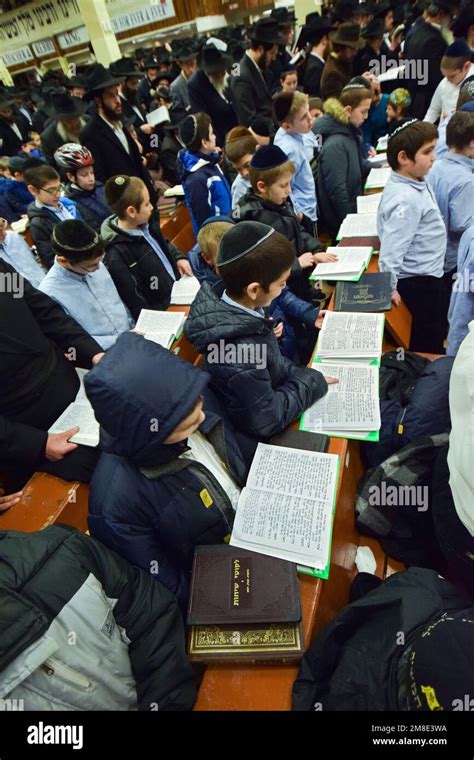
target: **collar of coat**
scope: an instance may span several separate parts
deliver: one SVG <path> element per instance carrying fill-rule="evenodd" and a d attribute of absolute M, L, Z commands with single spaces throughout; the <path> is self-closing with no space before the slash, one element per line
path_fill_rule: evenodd
<path fill-rule="evenodd" d="M 330 98 L 324 102 L 324 113 L 332 116 L 338 121 L 345 125 L 349 125 L 349 117 L 347 113 L 341 103 L 337 98 Z"/>

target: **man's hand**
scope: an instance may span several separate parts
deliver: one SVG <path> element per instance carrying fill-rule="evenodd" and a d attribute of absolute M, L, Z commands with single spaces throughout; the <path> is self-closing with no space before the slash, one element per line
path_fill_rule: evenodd
<path fill-rule="evenodd" d="M 373 146 L 371 146 L 368 152 L 368 156 L 370 157 L 374 157 L 377 155 L 376 150 Z"/>
<path fill-rule="evenodd" d="M 315 327 L 320 330 L 322 327 L 325 315 L 327 312 L 327 310 L 320 310 L 317 318 L 315 321 Z"/>
<path fill-rule="evenodd" d="M 143 133 L 147 135 L 151 135 L 154 131 L 154 126 L 150 124 L 142 124 L 144 125 L 140 125 L 140 129 Z"/>
<path fill-rule="evenodd" d="M 0 513 L 5 511 L 12 507 L 19 502 L 23 494 L 22 491 L 7 495 L 6 497 L 4 494 L 4 489 L 0 487 Z"/>
<path fill-rule="evenodd" d="M 78 426 L 61 433 L 48 435 L 45 453 L 45 456 L 48 460 L 53 462 L 62 460 L 67 454 L 78 448 L 78 445 L 73 443 L 69 443 L 68 439 L 78 433 L 80 429 Z"/>
<path fill-rule="evenodd" d="M 97 365 L 98 364 L 105 354 L 105 352 L 100 352 L 92 357 L 92 362 L 93 366 Z"/>
<path fill-rule="evenodd" d="M 400 294 L 396 290 L 392 293 L 391 300 L 393 304 L 393 305 L 397 307 L 401 305 L 401 299 L 402 301 Z"/>
<path fill-rule="evenodd" d="M 179 259 L 177 262 L 177 267 L 179 272 L 181 276 L 185 275 L 189 276 L 193 276 L 193 273 L 188 260 L 184 259 Z"/>
<path fill-rule="evenodd" d="M 296 214 L 297 218 L 299 222 L 302 222 L 303 218 L 303 212 L 300 212 Z"/>
<path fill-rule="evenodd" d="M 317 263 L 321 263 L 334 262 L 338 260 L 337 254 L 322 251 L 314 254 L 314 261 L 317 265 Z"/>
<path fill-rule="evenodd" d="M 302 269 L 314 266 L 314 254 L 309 252 L 304 253 L 298 257 L 298 261 Z"/>
<path fill-rule="evenodd" d="M 278 340 L 282 335 L 283 331 L 283 326 L 284 328 L 283 322 L 280 322 L 277 326 L 273 328 L 274 335 L 275 335 Z"/>
<path fill-rule="evenodd" d="M 339 379 L 331 376 L 326 376 L 325 378 L 328 385 L 331 384 L 335 384 L 339 383 Z"/>

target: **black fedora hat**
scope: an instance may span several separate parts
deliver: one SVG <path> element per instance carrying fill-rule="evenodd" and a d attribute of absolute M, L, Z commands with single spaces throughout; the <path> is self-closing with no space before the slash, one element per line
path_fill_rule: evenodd
<path fill-rule="evenodd" d="M 360 26 L 350 22 L 341 23 L 337 29 L 329 34 L 330 40 L 334 43 L 356 49 L 366 46 L 364 41 L 360 36 Z"/>
<path fill-rule="evenodd" d="M 252 26 L 249 31 L 249 38 L 257 42 L 286 46 L 286 40 L 279 32 L 278 22 L 271 18 L 267 18 L 265 19 L 261 19 Z"/>
<path fill-rule="evenodd" d="M 220 50 L 212 44 L 211 45 L 207 45 L 202 49 L 200 59 L 200 68 L 205 72 L 211 74 L 230 68 L 233 63 L 233 58 Z"/>
<path fill-rule="evenodd" d="M 298 42 L 297 47 L 302 48 L 308 43 L 311 43 L 332 31 L 333 27 L 328 18 L 319 16 L 321 15 L 317 11 L 306 15 L 305 23 L 302 28 Z"/>
<path fill-rule="evenodd" d="M 86 78 L 88 90 L 85 97 L 88 99 L 92 99 L 97 93 L 109 87 L 120 84 L 124 80 L 124 76 L 117 77 L 113 76 L 109 70 L 105 68 L 102 64 L 97 63 L 90 66 L 89 67 L 86 73 Z"/>
<path fill-rule="evenodd" d="M 109 70 L 112 76 L 123 77 L 142 77 L 145 75 L 135 63 L 133 59 L 127 57 L 123 57 L 110 64 Z"/>
<path fill-rule="evenodd" d="M 176 60 L 186 62 L 194 59 L 198 57 L 198 50 L 193 40 L 189 39 L 179 41 L 181 44 L 177 44 L 173 50 Z"/>
<path fill-rule="evenodd" d="M 153 55 L 148 55 L 145 59 L 143 64 L 143 68 L 146 69 L 155 68 L 159 68 L 159 63 L 155 56 Z"/>
<path fill-rule="evenodd" d="M 373 19 L 363 28 L 361 32 L 361 36 L 365 38 L 370 37 L 383 37 L 385 28 L 382 18 L 378 17 Z"/>
<path fill-rule="evenodd" d="M 159 71 L 157 75 L 154 79 L 152 83 L 153 86 L 158 86 L 157 83 L 163 79 L 170 83 L 176 78 L 176 74 L 171 69 L 166 71 Z"/>
<path fill-rule="evenodd" d="M 87 83 L 84 77 L 79 75 L 80 76 L 74 76 L 68 79 L 64 83 L 64 87 L 67 89 L 72 89 L 76 87 L 82 87 L 87 89 Z"/>
<path fill-rule="evenodd" d="M 68 92 L 59 92 L 57 93 L 53 93 L 51 97 L 51 108 L 50 110 L 52 117 L 59 121 L 79 118 L 81 116 L 86 112 L 88 105 L 83 99 L 71 96 Z"/>
<path fill-rule="evenodd" d="M 270 17 L 277 22 L 280 28 L 284 28 L 293 25 L 295 22 L 295 15 L 294 11 L 289 11 L 287 7 L 281 7 L 279 8 L 274 8 L 271 10 Z"/>
<path fill-rule="evenodd" d="M 175 107 L 177 108 L 170 108 L 169 111 L 170 121 L 162 125 L 163 129 L 167 131 L 171 131 L 178 128 L 182 121 L 189 115 L 185 108 Z"/>
<path fill-rule="evenodd" d="M 14 105 L 14 101 L 5 94 L 1 93 L 3 94 L 0 94 L 0 109 L 11 107 Z"/>

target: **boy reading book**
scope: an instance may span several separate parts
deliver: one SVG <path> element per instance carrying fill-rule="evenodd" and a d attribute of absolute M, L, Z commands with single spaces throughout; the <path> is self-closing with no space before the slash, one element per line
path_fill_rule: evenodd
<path fill-rule="evenodd" d="M 169 306 L 173 283 L 183 274 L 191 275 L 192 271 L 186 257 L 164 239 L 161 233 L 157 216 L 153 209 L 147 187 L 141 179 L 124 175 L 117 175 L 108 180 L 105 186 L 105 198 L 113 213 L 104 221 L 101 230 L 106 252 L 105 263 L 113 279 L 120 296 L 136 321 L 142 308 L 164 310 Z"/>
<path fill-rule="evenodd" d="M 137 566 L 141 567 L 176 594 L 183 613 L 186 609 L 194 549 L 196 545 L 222 543 L 229 536 L 240 491 L 244 485 L 257 442 L 241 434 L 237 436 L 222 407 L 208 388 L 209 376 L 155 343 L 128 331 L 120 337 L 114 347 L 107 352 L 100 372 L 88 373 L 85 382 L 87 393 L 102 428 L 100 458 L 90 490 L 89 511 L 89 527 L 92 535 Z"/>
<path fill-rule="evenodd" d="M 391 133 L 399 126 L 401 120 L 405 118 L 406 113 L 410 106 L 412 101 L 411 96 L 408 90 L 404 88 L 397 88 L 389 94 L 387 102 L 386 111 L 388 126 L 388 132 Z"/>
<path fill-rule="evenodd" d="M 110 274 L 102 262 L 104 255 L 104 245 L 98 233 L 82 220 L 69 220 L 59 223 L 54 229 L 52 235 L 52 246 L 56 255 L 54 263 L 39 288 L 60 304 L 66 312 L 76 320 L 98 343 L 104 351 L 111 347 L 121 333 L 133 328 L 134 322 L 119 295 Z"/>
<path fill-rule="evenodd" d="M 440 354 L 444 352 L 443 345 L 446 315 L 443 311 L 443 275 L 447 241 L 446 227 L 433 193 L 425 178 L 434 163 L 437 132 L 435 125 L 413 119 L 406 121 L 389 136 L 387 151 L 387 159 L 393 171 L 384 189 L 377 213 L 377 223 L 380 242 L 379 269 L 391 272 L 392 302 L 397 307 L 403 298 L 412 315 L 411 350 Z"/>
<path fill-rule="evenodd" d="M 456 103 L 461 86 L 466 79 L 474 74 L 474 65 L 471 61 L 472 52 L 465 39 L 456 39 L 450 44 L 441 60 L 440 68 L 443 78 L 436 88 L 424 120 L 433 123 L 438 122 L 442 123 L 446 118 L 456 107 Z"/>
<path fill-rule="evenodd" d="M 63 172 L 68 183 L 65 190 L 66 197 L 71 198 L 76 204 L 83 220 L 97 231 L 100 231 L 101 225 L 110 214 L 110 209 L 105 200 L 103 183 L 96 181 L 94 171 L 94 159 L 87 147 L 74 143 L 66 143 L 55 151 L 54 156 L 55 163 Z"/>
<path fill-rule="evenodd" d="M 257 149 L 257 142 L 247 127 L 237 126 L 232 129 L 226 136 L 225 149 L 225 154 L 227 159 L 238 173 L 231 187 L 232 207 L 234 209 L 239 200 L 251 186 L 249 178 L 249 168 L 251 160 Z"/>
<path fill-rule="evenodd" d="M 204 282 L 191 308 L 184 330 L 186 336 L 204 356 L 203 367 L 211 374 L 213 386 L 235 424 L 240 430 L 260 438 L 265 438 L 281 431 L 327 391 L 327 382 L 318 371 L 298 367 L 282 356 L 273 329 L 273 321 L 268 319 L 264 309 L 282 292 L 294 261 L 294 255 L 290 243 L 280 234 L 270 227 L 258 222 L 240 222 L 226 233 L 219 244 L 216 268 L 223 281 L 212 287 Z"/>
<path fill-rule="evenodd" d="M 220 214 L 229 214 L 231 210 L 231 192 L 226 179 L 219 165 L 220 154 L 216 149 L 216 137 L 209 115 L 202 113 L 187 116 L 179 126 L 180 137 L 186 148 L 180 151 L 178 155 L 178 169 L 185 195 L 186 203 L 190 211 L 195 234 L 196 236 L 202 223 L 210 216 Z"/>

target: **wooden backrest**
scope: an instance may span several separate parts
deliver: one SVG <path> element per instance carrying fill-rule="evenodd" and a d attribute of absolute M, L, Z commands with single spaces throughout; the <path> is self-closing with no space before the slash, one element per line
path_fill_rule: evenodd
<path fill-rule="evenodd" d="M 177 206 L 177 207 L 173 214 L 168 216 L 162 216 L 160 220 L 160 228 L 164 237 L 169 240 L 173 240 L 180 231 L 190 223 L 191 219 L 187 206 L 184 203 Z"/>
<path fill-rule="evenodd" d="M 196 239 L 194 233 L 193 227 L 191 223 L 189 223 L 173 238 L 172 242 L 182 253 L 187 254 L 196 243 Z"/>

